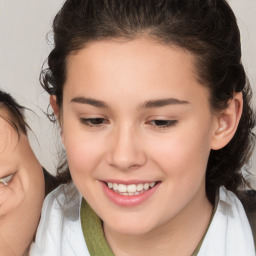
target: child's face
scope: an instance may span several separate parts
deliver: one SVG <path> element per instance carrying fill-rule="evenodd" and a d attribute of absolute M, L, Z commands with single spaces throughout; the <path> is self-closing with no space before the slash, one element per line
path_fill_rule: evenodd
<path fill-rule="evenodd" d="M 197 207 L 208 203 L 205 192 L 205 175 L 208 158 L 217 125 L 217 119 L 211 111 L 209 104 L 209 94 L 206 88 L 199 84 L 193 64 L 193 57 L 188 53 L 178 48 L 164 46 L 148 39 L 141 39 L 128 42 L 101 41 L 91 44 L 81 51 L 69 57 L 67 81 L 64 86 L 63 99 L 63 104 L 60 117 L 63 129 L 62 138 L 64 143 L 73 180 L 81 193 L 96 212 L 103 220 L 105 226 L 120 233 L 133 234 L 143 234 L 171 222 L 180 215 L 190 212 Z M 143 184 L 144 193 L 139 192 L 130 196 L 125 194 L 121 195 L 108 188 L 107 183 L 124 184 L 119 186 L 120 192 L 127 190 L 134 191 L 134 185 Z M 150 183 L 157 184 L 151 189 L 147 190 Z M 143 186 L 137 186 L 136 191 L 140 190 Z"/>
<path fill-rule="evenodd" d="M 2 182 L 0 182 L 0 251 L 10 255 L 7 252 L 11 251 L 15 255 L 21 255 L 32 240 L 37 226 L 44 196 L 44 180 L 41 167 L 30 147 L 27 137 L 23 133 L 19 138 L 17 133 L 6 120 L 0 117 L 0 178 Z"/>

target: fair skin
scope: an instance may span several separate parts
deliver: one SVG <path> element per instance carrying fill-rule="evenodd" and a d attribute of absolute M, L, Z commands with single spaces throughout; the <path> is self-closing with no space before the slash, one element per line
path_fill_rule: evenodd
<path fill-rule="evenodd" d="M 44 179 L 42 169 L 33 152 L 26 137 L 22 132 L 18 138 L 18 134 L 14 129 L 7 121 L 0 117 L 0 164 L 0 178 L 3 180 L 0 183 L 0 247 L 1 255 L 10 256 L 19 256 L 23 255 L 31 242 L 34 236 L 39 219 L 44 196 Z M 2 117 L 4 114 L 6 118 L 8 118 L 8 114 L 0 109 Z"/>
<path fill-rule="evenodd" d="M 192 253 L 205 232 L 212 214 L 213 207 L 207 199 L 205 189 L 205 175 L 207 162 L 211 149 L 218 149 L 226 145 L 233 136 L 241 114 L 242 102 L 241 95 L 236 95 L 230 104 L 227 112 L 214 114 L 209 105 L 209 91 L 199 83 L 194 65 L 194 58 L 190 53 L 173 46 L 165 46 L 147 38 L 130 41 L 102 41 L 92 43 L 69 57 L 67 77 L 63 92 L 63 104 L 60 110 L 57 105 L 55 97 L 51 97 L 51 104 L 62 125 L 62 138 L 66 151 L 72 178 L 79 191 L 103 221 L 105 236 L 115 255 L 119 256 L 162 255 L 186 256 Z M 107 187 L 107 182 L 126 185 L 151 183 L 156 182 L 155 186 L 143 195 L 120 195 Z"/>

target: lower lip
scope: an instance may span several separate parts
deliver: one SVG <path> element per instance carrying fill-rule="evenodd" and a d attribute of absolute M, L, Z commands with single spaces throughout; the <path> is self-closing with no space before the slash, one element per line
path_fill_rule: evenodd
<path fill-rule="evenodd" d="M 154 193 L 158 188 L 160 184 L 160 182 L 159 182 L 152 188 L 144 192 L 137 195 L 131 196 L 127 196 L 116 193 L 112 190 L 113 189 L 108 188 L 107 184 L 103 182 L 101 182 L 103 187 L 103 190 L 106 196 L 114 203 L 119 206 L 126 207 L 130 207 L 137 206 L 141 204 L 153 195 Z"/>

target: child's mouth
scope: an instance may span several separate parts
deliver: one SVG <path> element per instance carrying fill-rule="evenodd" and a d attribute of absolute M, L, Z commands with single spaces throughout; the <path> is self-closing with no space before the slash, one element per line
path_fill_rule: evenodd
<path fill-rule="evenodd" d="M 138 195 L 147 191 L 152 188 L 156 185 L 156 182 L 147 183 L 133 184 L 126 185 L 124 184 L 119 184 L 115 183 L 107 182 L 107 186 L 113 191 L 118 194 L 126 196 L 131 196 Z"/>
<path fill-rule="evenodd" d="M 108 199 L 109 199 L 114 203 L 119 206 L 124 207 L 132 207 L 137 206 L 141 204 L 149 198 L 159 189 L 161 182 L 161 181 L 129 181 L 124 182 L 115 180 L 109 180 L 107 181 L 103 181 L 101 182 L 103 186 L 102 187 L 104 192 Z"/>

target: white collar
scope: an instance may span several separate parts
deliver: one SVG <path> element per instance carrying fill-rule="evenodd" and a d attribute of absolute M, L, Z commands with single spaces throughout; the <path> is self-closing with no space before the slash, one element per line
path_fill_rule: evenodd
<path fill-rule="evenodd" d="M 250 225 L 247 217 L 243 207 L 241 203 L 235 194 L 228 190 L 223 187 L 220 187 L 219 192 L 219 197 L 217 203 L 217 208 L 209 228 L 203 242 L 199 252 L 197 256 L 255 256 L 255 250 L 253 237 Z"/>

